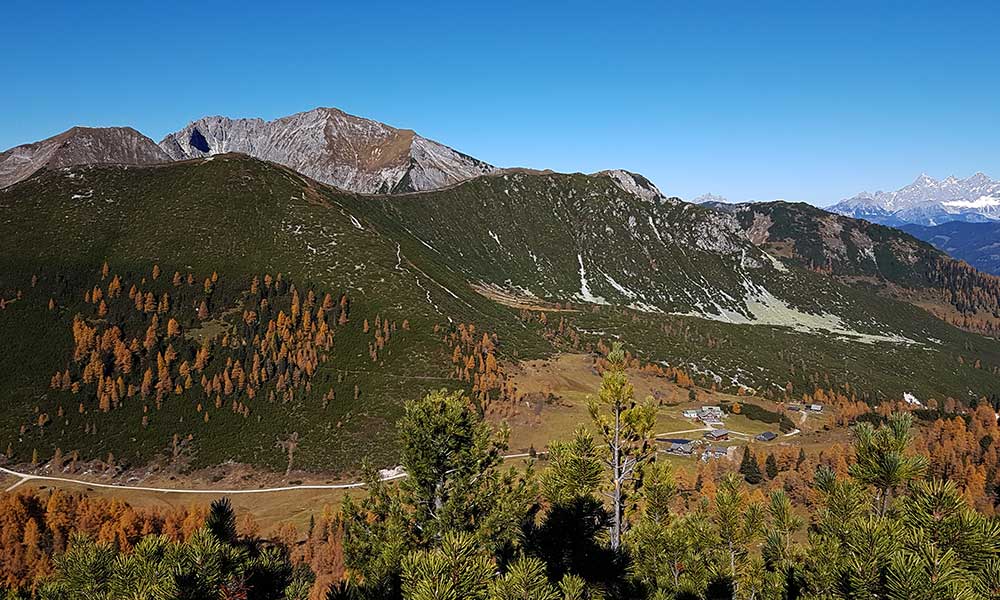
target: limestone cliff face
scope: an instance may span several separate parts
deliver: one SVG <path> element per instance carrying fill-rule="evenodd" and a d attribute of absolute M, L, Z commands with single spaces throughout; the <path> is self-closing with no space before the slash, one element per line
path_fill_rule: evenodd
<path fill-rule="evenodd" d="M 166 136 L 160 143 L 161 148 L 174 160 L 202 157 L 221 153 L 238 152 L 287 166 L 314 179 L 346 190 L 364 193 L 401 193 L 437 189 L 498 170 L 492 166 L 407 130 L 394 128 L 376 121 L 353 116 L 332 108 L 319 108 L 270 121 L 255 119 L 233 119 L 216 116 L 199 119 L 178 132 Z"/>

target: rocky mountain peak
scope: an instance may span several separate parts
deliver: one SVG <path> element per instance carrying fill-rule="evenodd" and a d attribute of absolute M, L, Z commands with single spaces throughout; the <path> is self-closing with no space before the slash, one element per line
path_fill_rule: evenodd
<path fill-rule="evenodd" d="M 17 146 L 0 154 L 0 188 L 6 187 L 29 177 L 41 168 L 59 168 L 82 164 L 122 164 L 133 165 L 152 164 L 170 161 L 170 157 L 151 140 L 131 127 L 113 127 L 97 128 L 76 126 L 64 132 L 41 141 Z"/>
<path fill-rule="evenodd" d="M 335 108 L 321 107 L 269 121 L 258 119 L 234 119 L 216 116 L 196 120 L 180 131 L 167 135 L 159 144 L 175 161 L 227 152 L 238 152 L 287 166 L 317 180 L 347 190 L 363 193 L 398 193 L 442 188 L 480 175 L 496 172 L 495 167 L 416 134 L 413 130 L 395 128 L 379 122 L 351 115 Z"/>
<path fill-rule="evenodd" d="M 598 174 L 609 177 L 622 189 L 640 198 L 650 201 L 662 200 L 666 198 L 655 185 L 645 177 L 639 174 L 623 170 L 618 169 L 599 172 Z"/>

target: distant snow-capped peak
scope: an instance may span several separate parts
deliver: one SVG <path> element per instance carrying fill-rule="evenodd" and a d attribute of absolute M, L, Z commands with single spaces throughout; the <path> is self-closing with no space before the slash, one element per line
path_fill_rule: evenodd
<path fill-rule="evenodd" d="M 696 204 L 723 203 L 729 203 L 729 200 L 727 198 L 720 195 L 709 193 L 705 193 L 693 199 L 692 202 Z"/>
<path fill-rule="evenodd" d="M 993 180 L 980 171 L 963 180 L 952 175 L 940 181 L 925 173 L 916 178 L 912 183 L 897 190 L 889 192 L 862 193 L 827 208 L 832 212 L 890 225 L 909 223 L 932 225 L 952 220 L 969 221 L 983 221 L 1000 219 L 1000 181 Z"/>

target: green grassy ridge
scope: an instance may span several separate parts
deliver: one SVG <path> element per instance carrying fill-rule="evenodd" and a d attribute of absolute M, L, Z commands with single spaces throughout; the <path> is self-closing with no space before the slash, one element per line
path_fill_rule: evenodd
<path fill-rule="evenodd" d="M 591 295 L 611 303 L 667 313 L 693 313 L 719 317 L 725 310 L 749 317 L 743 298 L 768 290 L 793 308 L 811 314 L 834 312 L 856 331 L 879 334 L 891 329 L 881 310 L 874 310 L 828 277 L 802 270 L 780 271 L 744 234 L 738 223 L 707 208 L 670 199 L 651 201 L 636 197 L 617 186 L 611 177 L 597 175 L 511 173 L 478 178 L 445 190 L 395 197 L 347 197 L 342 200 L 356 214 L 361 214 L 397 239 L 409 238 L 409 251 L 431 262 L 463 289 L 468 281 L 488 283 L 520 295 L 529 294 L 550 302 L 581 302 L 581 259 Z"/>
<path fill-rule="evenodd" d="M 953 396 L 963 398 L 991 393 L 1000 382 L 987 367 L 1000 365 L 1000 347 L 992 340 L 963 332 L 908 304 L 878 296 L 872 291 L 843 285 L 833 278 L 791 264 L 787 273 L 766 267 L 753 272 L 754 281 L 805 312 L 834 312 L 856 331 L 868 333 L 900 333 L 918 344 L 864 343 L 832 335 L 803 333 L 782 327 L 725 324 L 716 321 L 576 303 L 577 313 L 560 313 L 592 346 L 601 336 L 609 343 L 613 335 L 591 335 L 589 330 L 614 334 L 647 361 L 699 366 L 758 389 L 777 389 L 791 380 L 798 392 L 846 384 L 867 389 L 872 401 L 899 398 L 907 391 L 923 398 Z M 425 241 L 434 251 L 413 239 L 413 251 L 433 260 L 454 277 L 526 289 L 549 301 L 568 302 L 580 285 L 576 251 L 591 251 L 584 256 L 618 278 L 619 270 L 638 269 L 634 260 L 662 248 L 651 231 L 640 228 L 650 216 L 672 234 L 691 228 L 711 215 L 710 209 L 670 201 L 657 206 L 625 195 L 609 178 L 558 174 L 512 174 L 480 178 L 443 191 L 388 198 L 357 198 L 351 208 L 395 234 Z M 739 287 L 730 277 L 733 265 L 717 255 L 684 249 L 657 256 L 668 265 L 655 274 L 676 290 L 690 282 L 682 275 L 703 276 L 724 290 Z M 624 304 L 629 300 L 588 272 L 594 293 Z M 696 332 L 694 339 L 660 333 L 664 324 Z M 710 337 L 730 340 L 726 347 L 707 349 L 703 342 Z M 747 242 L 747 255 L 764 262 L 757 249 Z M 893 230 L 873 226 L 880 235 L 892 240 Z M 973 369 L 976 356 L 987 368 Z M 528 251 L 536 255 L 543 268 L 537 268 Z"/>

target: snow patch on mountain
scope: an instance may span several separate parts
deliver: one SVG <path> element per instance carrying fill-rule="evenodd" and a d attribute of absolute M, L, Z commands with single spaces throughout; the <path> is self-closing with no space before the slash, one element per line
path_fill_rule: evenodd
<path fill-rule="evenodd" d="M 746 309 L 746 313 L 714 305 L 720 311 L 716 313 L 708 311 L 692 311 L 676 314 L 735 324 L 787 327 L 800 332 L 813 334 L 824 333 L 863 343 L 885 342 L 906 345 L 917 344 L 915 340 L 890 332 L 870 333 L 860 332 L 845 323 L 841 317 L 826 311 L 814 313 L 805 312 L 792 306 L 787 302 L 777 297 L 767 289 L 744 278 L 744 289 L 746 293 L 742 300 Z"/>
<path fill-rule="evenodd" d="M 1000 206 L 1000 196 L 982 196 L 977 199 L 972 201 L 960 200 L 949 201 L 941 203 L 945 206 L 960 208 L 971 208 L 975 209 L 980 208 L 995 207 Z"/>
<path fill-rule="evenodd" d="M 591 291 L 586 275 L 586 270 L 583 262 L 582 255 L 578 253 L 579 270 L 580 280 L 580 291 L 574 296 L 584 302 L 589 303 L 607 305 L 608 303 L 604 298 L 594 295 Z"/>

